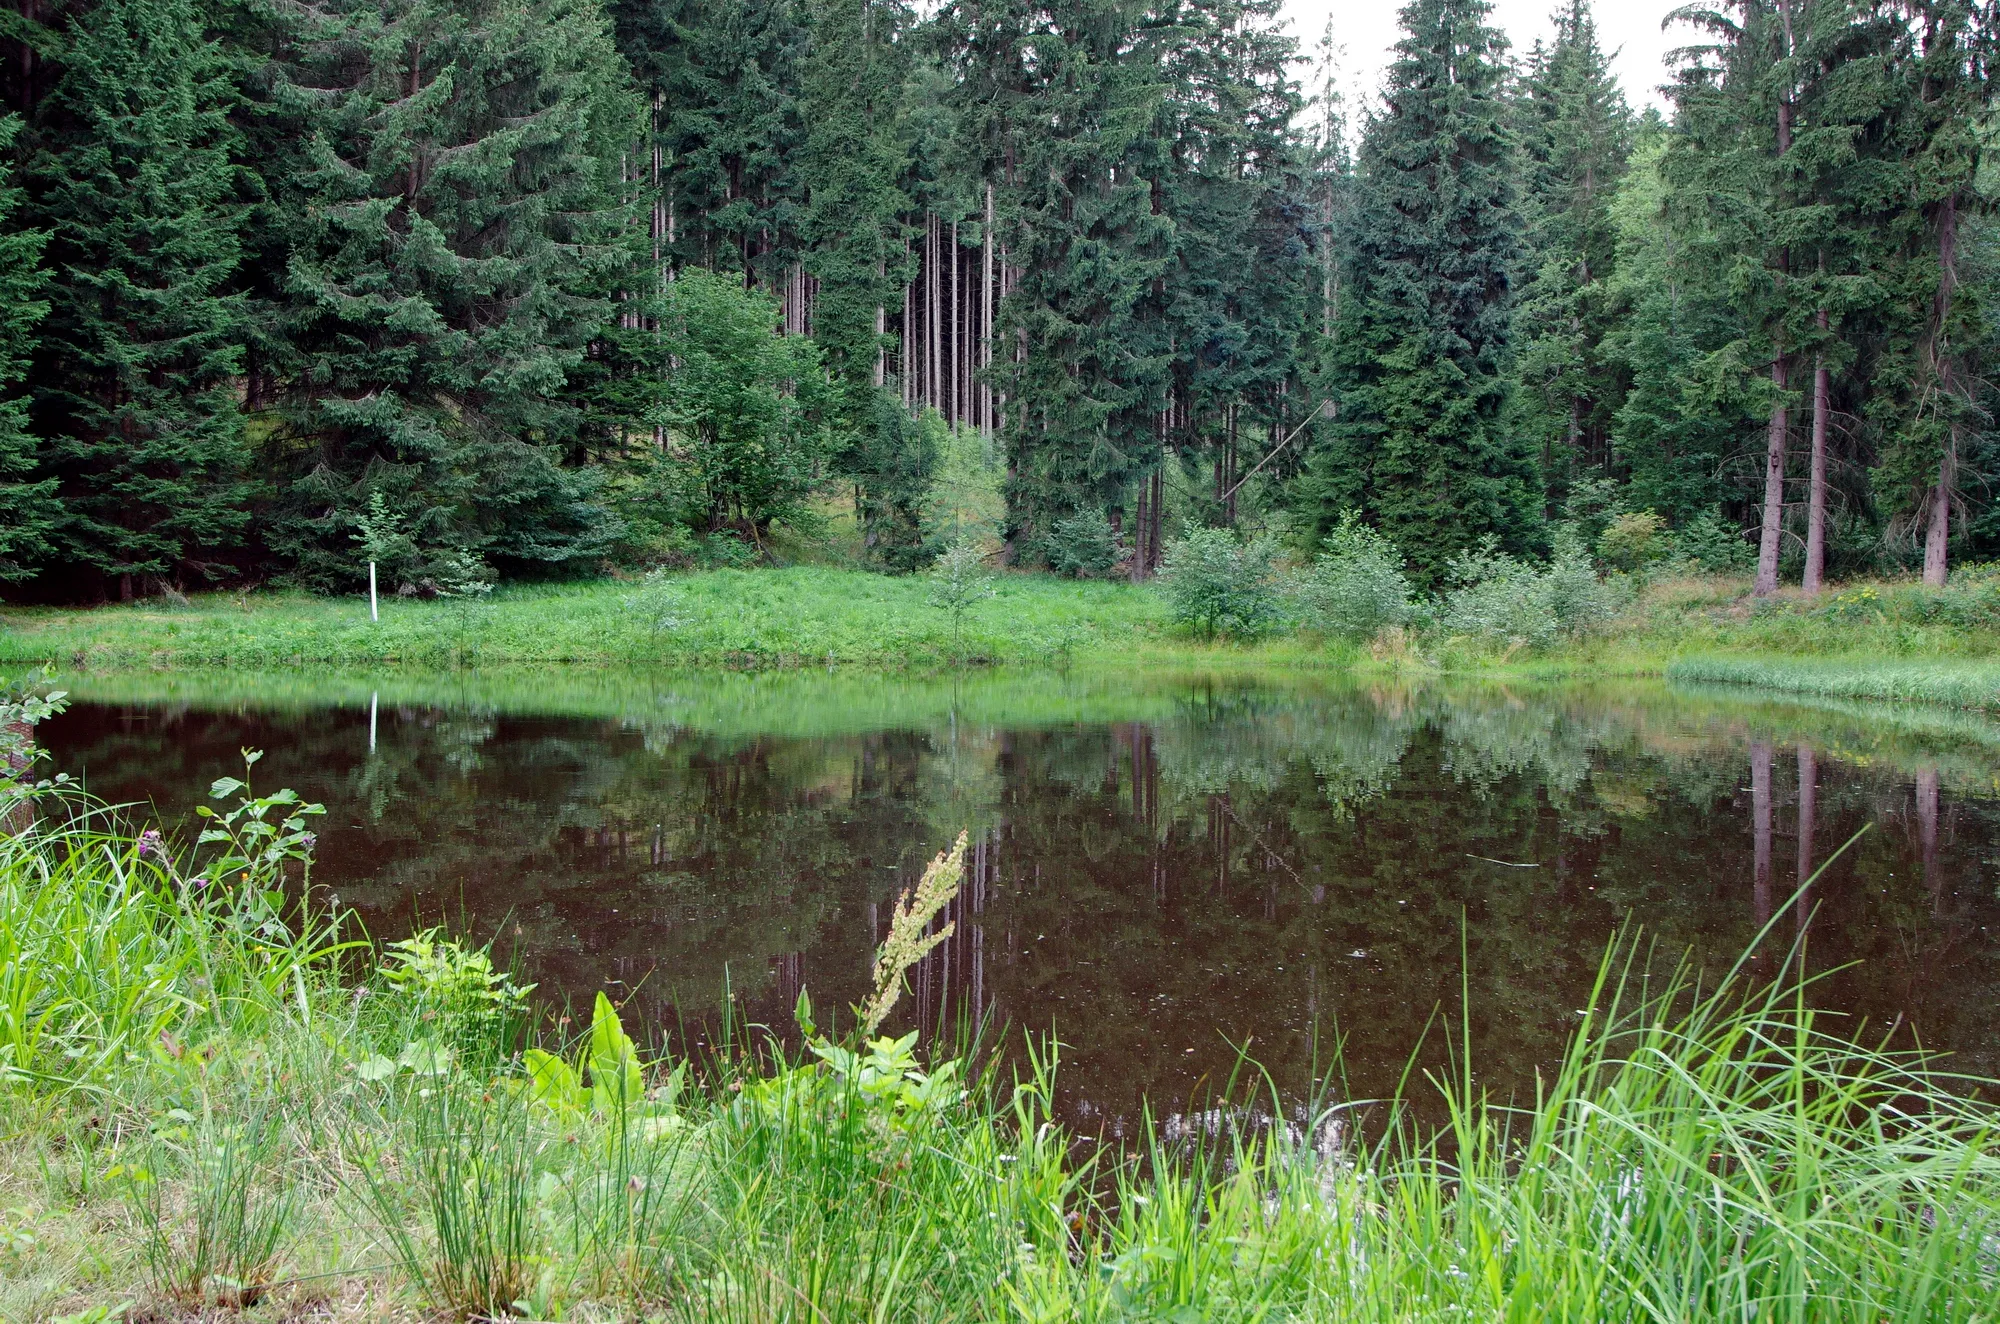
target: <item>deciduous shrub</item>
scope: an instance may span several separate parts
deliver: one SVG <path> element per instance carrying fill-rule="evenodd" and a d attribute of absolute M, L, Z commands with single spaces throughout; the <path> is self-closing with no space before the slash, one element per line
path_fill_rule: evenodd
<path fill-rule="evenodd" d="M 1360 522 L 1354 512 L 1347 512 L 1322 544 L 1323 548 L 1310 566 L 1294 573 L 1287 587 L 1302 624 L 1325 635 L 1351 639 L 1369 639 L 1386 627 L 1405 625 L 1412 617 L 1411 589 L 1400 550 L 1380 532 Z"/>
<path fill-rule="evenodd" d="M 1664 520 L 1655 511 L 1623 512 L 1612 518 L 1598 538 L 1596 544 L 1599 560 L 1613 569 L 1628 572 L 1636 571 L 1665 558 L 1672 548 Z"/>
<path fill-rule="evenodd" d="M 1161 577 L 1174 620 L 1206 638 L 1221 634 L 1248 639 L 1262 635 L 1274 627 L 1280 616 L 1280 602 L 1274 564 L 1277 547 L 1267 536 L 1241 542 L 1232 531 L 1199 527 L 1168 544 L 1163 560 Z"/>
<path fill-rule="evenodd" d="M 1439 621 L 1445 632 L 1500 643 L 1542 647 L 1564 637 L 1577 637 L 1599 629 L 1615 615 L 1623 595 L 1618 588 L 1598 577 L 1579 538 L 1568 529 L 1559 531 L 1552 559 L 1545 568 L 1501 553 L 1491 538 L 1478 549 L 1453 559 L 1449 566 L 1456 586 L 1445 595 Z"/>

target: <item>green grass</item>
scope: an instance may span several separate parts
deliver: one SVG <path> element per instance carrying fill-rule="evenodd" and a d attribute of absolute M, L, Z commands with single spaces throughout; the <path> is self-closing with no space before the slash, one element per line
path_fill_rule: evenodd
<path fill-rule="evenodd" d="M 1761 657 L 1698 656 L 1673 660 L 1665 670 L 1669 680 L 1754 686 L 1821 698 L 1852 698 L 1896 702 L 1910 701 L 1978 709 L 2000 709 L 2000 660 L 1940 659 L 1906 662 L 1827 660 L 1793 657 Z"/>
<path fill-rule="evenodd" d="M 407 1320 L 496 1316 L 601 1321 L 1606 1319 L 1987 1320 L 2000 1285 L 2000 1176 L 1989 1082 L 1944 1078 L 1812 1014 L 1793 986 L 1647 984 L 1635 944 L 1614 950 L 1569 1044 L 1533 1099 L 1489 1099 L 1463 1053 L 1449 1076 L 1407 1087 L 1444 1093 L 1450 1123 L 1431 1136 L 1402 1125 L 1397 1101 L 1320 1100 L 1291 1124 L 1252 1088 L 1215 1113 L 1166 1117 L 1134 1151 L 1089 1158 L 1048 1114 L 1055 1064 L 1045 1053 L 1020 1080 L 979 1075 L 976 1058 L 924 1054 L 911 1040 L 855 1045 L 808 1030 L 817 1051 L 794 1057 L 749 1036 L 705 1071 L 643 1057 L 604 1000 L 581 1035 L 524 1016 L 518 992 L 480 956 L 437 941 L 387 950 L 342 948 L 326 926 L 280 926 L 250 899 L 302 866 L 303 842 L 262 857 L 229 886 L 189 887 L 196 863 L 141 843 L 72 793 L 43 793 L 33 828 L 0 838 L 0 933 L 9 977 L 0 1101 L 0 1318 L 97 1320 L 121 1306 L 159 1322 L 233 1306 L 247 1319 Z"/>
<path fill-rule="evenodd" d="M 947 615 L 930 604 L 928 580 L 813 567 L 773 570 L 700 572 L 680 578 L 659 607 L 640 583 L 607 581 L 500 589 L 487 602 L 392 600 L 382 603 L 382 620 L 370 623 L 366 601 L 285 594 L 202 595 L 186 610 L 110 607 L 84 611 L 10 609 L 0 614 L 0 661 L 127 665 L 266 667 L 405 663 L 427 666 L 563 663 L 754 668 L 836 663 L 891 669 L 940 668 L 954 661 L 1046 663 L 1091 656 L 1230 654 L 1228 644 L 1207 648 L 1167 636 L 1164 609 L 1156 592 L 1122 583 L 1076 583 L 1035 575 L 1001 575 L 994 596 L 973 606 L 956 642 Z"/>
<path fill-rule="evenodd" d="M 1757 601 L 1740 578 L 1691 578 L 1651 584 L 1604 630 L 1540 652 L 1428 635 L 1400 637 L 1361 647 L 1288 632 L 1252 643 L 1199 640 L 1174 627 L 1158 587 L 1009 573 L 995 578 L 995 595 L 972 605 L 959 635 L 931 599 L 928 579 L 797 565 L 783 570 L 695 572 L 660 585 L 614 581 L 504 588 L 485 601 L 390 600 L 370 623 L 364 601 L 277 593 L 198 595 L 188 608 L 0 609 L 0 667 L 53 663 L 71 669 L 455 671 L 461 674 L 561 665 L 625 672 L 619 686 L 644 672 L 837 668 L 876 673 L 940 672 L 957 665 L 1230 672 L 1277 669 L 1572 677 L 1660 676 L 1775 687 L 1824 697 L 1917 700 L 1970 708 L 2000 708 L 2000 573 L 1969 569 L 1941 592 L 1906 582 L 1859 583 L 1809 602 L 1791 593 Z"/>

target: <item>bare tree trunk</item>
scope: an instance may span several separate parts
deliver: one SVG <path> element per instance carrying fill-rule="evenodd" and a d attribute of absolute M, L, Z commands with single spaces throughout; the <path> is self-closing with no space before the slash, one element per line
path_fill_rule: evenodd
<path fill-rule="evenodd" d="M 1137 492 L 1132 523 L 1132 537 L 1133 551 L 1129 574 L 1130 580 L 1135 584 L 1145 579 L 1146 554 L 1146 535 L 1149 517 L 1147 502 L 1150 486 L 1150 477 L 1143 478 Z"/>
<path fill-rule="evenodd" d="M 1788 385 L 1788 364 L 1781 330 L 1778 336 L 1771 368 L 1771 379 L 1777 392 L 1771 412 L 1767 442 L 1766 468 L 1759 555 L 1753 592 L 1762 597 L 1777 589 L 1783 498 L 1785 455 L 1789 422 L 1785 396 Z M 1789 152 L 1792 133 L 1792 105 L 1789 97 L 1781 96 L 1777 106 L 1776 155 L 1781 159 Z M 1781 299 L 1789 264 L 1787 250 L 1780 248 L 1775 258 Z M 1779 7 L 1784 24 L 1786 54 L 1792 48 L 1789 4 L 1781 3 Z"/>
<path fill-rule="evenodd" d="M 1811 881 L 1815 864 L 1813 843 L 1816 814 L 1817 773 L 1815 752 L 1809 744 L 1801 742 L 1797 749 L 1799 789 L 1797 843 L 1797 893 L 1795 901 L 1795 924 L 1798 931 L 1803 933 L 1809 918 L 1807 888 Z"/>
<path fill-rule="evenodd" d="M 982 301 L 980 362 L 982 369 L 990 369 L 995 306 L 994 293 L 995 220 L 994 189 L 988 182 L 985 192 L 985 218 L 982 260 Z M 982 428 L 989 437 L 994 430 L 993 393 L 990 380 L 983 380 L 980 388 Z"/>
<path fill-rule="evenodd" d="M 875 309 L 873 327 L 876 340 L 876 353 L 872 381 L 875 388 L 880 389 L 886 382 L 886 307 L 878 303 Z M 886 276 L 886 261 L 879 258 L 876 265 L 877 290 Z"/>
<path fill-rule="evenodd" d="M 1825 541 L 1826 469 L 1826 440 L 1830 393 L 1830 375 L 1823 351 L 1815 360 L 1812 406 L 1808 515 L 1805 560 L 1802 576 L 1802 591 L 1807 598 L 1818 595 L 1823 585 Z M 1827 313 L 1822 309 L 1818 314 L 1819 325 L 1823 331 L 1827 324 Z"/>
<path fill-rule="evenodd" d="M 1957 194 L 1953 194 L 1941 204 L 1938 221 L 1939 282 L 1926 339 L 1926 350 L 1941 406 L 1951 411 L 1935 484 L 1930 494 L 1922 581 L 1928 586 L 1943 587 L 1947 582 L 1951 502 L 1955 487 L 1959 426 L 1959 412 L 1951 352 L 1948 342 L 1948 321 L 1956 284 Z"/>
<path fill-rule="evenodd" d="M 929 381 L 929 401 L 932 407 L 942 410 L 943 406 L 939 309 L 939 258 L 942 247 L 940 224 L 936 217 L 927 213 L 930 250 L 926 284 L 928 290 L 927 313 L 930 347 Z"/>
<path fill-rule="evenodd" d="M 1156 573 L 1162 563 L 1162 540 L 1164 493 L 1164 465 L 1154 470 L 1152 479 L 1151 522 L 1148 539 L 1150 551 L 1148 573 Z"/>
<path fill-rule="evenodd" d="M 1753 591 L 1760 596 L 1774 592 L 1778 586 L 1778 575 L 1788 419 L 1788 411 L 1782 401 L 1773 406 L 1768 427 L 1764 493 L 1758 563 Z M 1786 360 L 1781 352 L 1771 365 L 1771 380 L 1780 393 L 1787 388 Z"/>

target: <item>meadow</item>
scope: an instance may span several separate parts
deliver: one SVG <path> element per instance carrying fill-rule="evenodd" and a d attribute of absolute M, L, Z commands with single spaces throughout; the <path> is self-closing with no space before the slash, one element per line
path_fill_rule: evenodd
<path fill-rule="evenodd" d="M 1158 586 L 1009 572 L 984 581 L 957 618 L 939 605 L 933 576 L 887 576 L 838 567 L 795 566 L 779 569 L 697 571 L 670 578 L 507 586 L 477 598 L 386 599 L 372 622 L 366 601 L 274 592 L 196 594 L 184 607 L 155 602 L 87 609 L 0 607 L 0 666 L 84 669 L 469 671 L 544 666 L 669 670 L 840 668 L 881 673 L 932 673 L 966 666 L 1211 670 L 1315 669 L 1550 677 L 1656 676 L 1777 688 L 1827 698 L 1917 700 L 1967 708 L 2000 708 L 2000 573 L 1974 567 L 1942 591 L 1891 579 L 1852 584 L 1811 601 L 1790 593 L 1756 600 L 1742 577 L 1686 575 L 1615 583 L 1617 607 L 1589 626 L 1534 645 L 1508 638 L 1504 623 L 1484 637 L 1455 634 L 1432 619 L 1363 640 L 1319 635 L 1280 604 L 1269 626 L 1253 638 L 1203 637 L 1176 622 Z"/>
<path fill-rule="evenodd" d="M 961 859 L 942 855 L 900 905 L 861 1008 L 816 1008 L 803 996 L 785 1035 L 741 1024 L 703 1060 L 669 1059 L 606 997 L 583 1009 L 545 1006 L 488 956 L 434 932 L 383 946 L 309 905 L 314 807 L 221 780 L 198 842 L 165 840 L 61 785 L 1 792 L 0 993 L 0 1317 L 32 1321 L 539 1319 L 589 1321 L 1682 1319 L 1985 1320 L 2000 1284 L 2000 1159 L 1993 1153 L 1993 1082 L 1951 1077 L 1920 1057 L 1876 1047 L 1869 1030 L 1816 1016 L 1795 980 L 1655 981 L 1637 935 L 1610 950 L 1567 1048 L 1533 1098 L 1490 1098 L 1468 1049 L 1387 1100 L 1343 1097 L 1334 1036 L 1321 1098 L 1274 1100 L 1253 1066 L 1123 1148 L 1066 1132 L 1049 1113 L 1061 1049 L 1044 1042 L 1004 1078 L 977 1035 L 933 1044 L 893 1031 L 901 974 L 931 940 L 930 921 L 960 881 Z M 1421 1133 L 1402 1110 L 1420 1091 L 1445 1103 L 1443 1129 Z M 1436 1033 L 1457 1036 L 1472 1007 L 1447 1008 Z"/>

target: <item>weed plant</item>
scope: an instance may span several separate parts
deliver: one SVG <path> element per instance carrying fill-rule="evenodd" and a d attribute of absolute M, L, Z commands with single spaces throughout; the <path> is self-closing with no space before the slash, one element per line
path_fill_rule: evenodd
<path fill-rule="evenodd" d="M 1051 1115 L 1053 1048 L 1004 1079 L 971 1054 L 925 1055 L 916 1037 L 834 1032 L 800 999 L 801 1050 L 743 1041 L 703 1073 L 646 1052 L 603 996 L 576 1038 L 514 1014 L 516 987 L 483 956 L 434 933 L 400 949 L 344 946 L 331 919 L 313 919 L 293 803 L 234 786 L 216 807 L 236 836 L 177 848 L 62 787 L 6 793 L 34 810 L 32 827 L 0 840 L 0 924 L 10 996 L 0 1110 L 10 1142 L 0 1154 L 0 1316 L 38 1321 L 131 1309 L 159 1321 L 219 1310 L 261 1317 L 735 1321 L 1544 1319 L 1987 1320 L 2000 1289 L 2000 1179 L 1990 1082 L 1959 1079 L 1814 1010 L 1802 980 L 1649 981 L 1650 957 L 1628 941 L 1611 951 L 1567 1049 L 1530 1098 L 1490 1098 L 1469 1055 L 1385 1101 L 1330 1097 L 1296 1114 L 1239 1094 L 1189 1141 L 1163 1123 L 1135 1151 L 1086 1161 Z M 895 986 L 951 871 L 949 855 L 899 906 L 908 931 L 881 967 L 876 999 Z M 241 825 L 259 803 L 283 846 L 245 851 Z M 1424 1133 L 1405 1105 L 1424 1090 L 1443 1097 L 1448 1123 Z M 229 893 L 270 892 L 287 896 L 275 917 Z"/>

